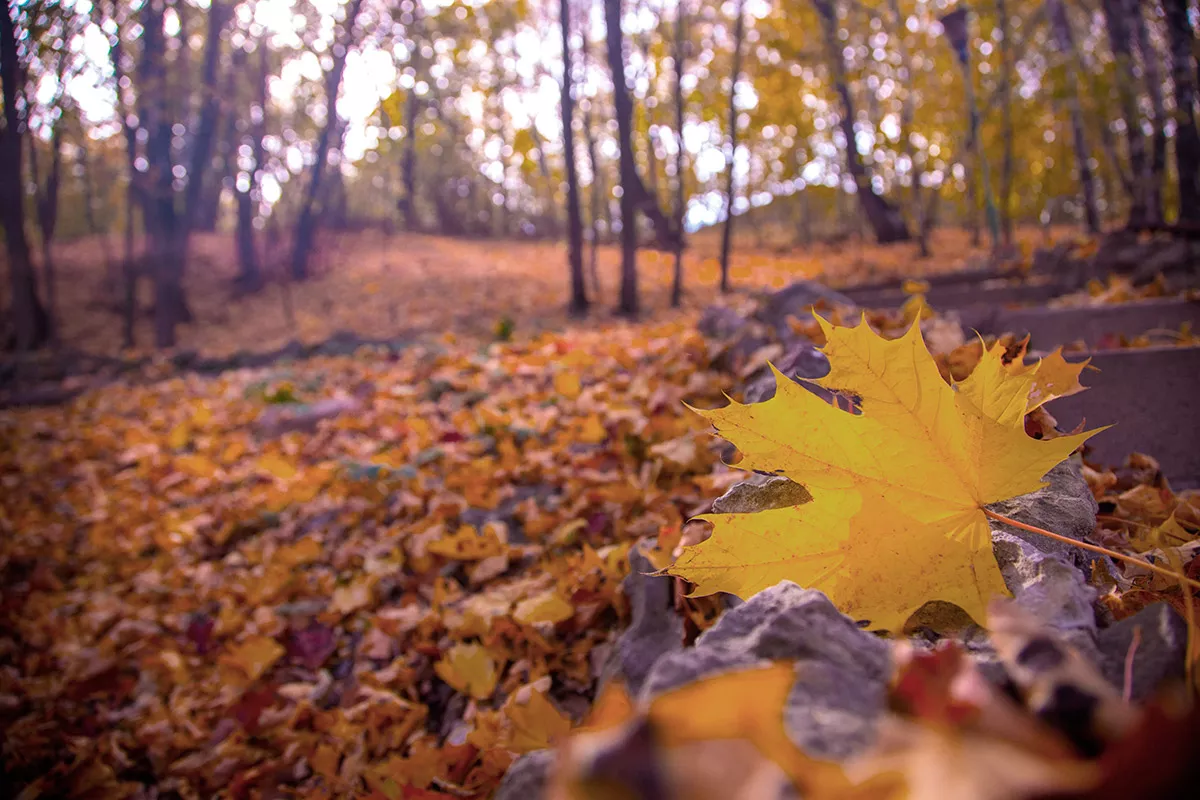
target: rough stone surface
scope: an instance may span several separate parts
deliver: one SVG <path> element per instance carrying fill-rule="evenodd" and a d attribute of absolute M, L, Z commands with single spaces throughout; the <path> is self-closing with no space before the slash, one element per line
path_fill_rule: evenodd
<path fill-rule="evenodd" d="M 631 623 L 618 639 L 602 676 L 602 683 L 618 677 L 632 695 L 638 693 L 657 661 L 665 655 L 682 650 L 684 635 L 683 621 L 674 610 L 672 590 L 673 578 L 649 574 L 656 571 L 654 565 L 636 548 L 630 550 L 630 572 L 621 586 L 631 605 Z"/>
<path fill-rule="evenodd" d="M 1187 623 L 1167 603 L 1156 603 L 1100 632 L 1098 639 L 1099 648 L 1103 656 L 1101 667 L 1106 678 L 1117 687 L 1124 684 L 1126 658 L 1132 644 L 1135 629 L 1140 629 L 1140 640 L 1134 653 L 1131 686 L 1131 697 L 1135 702 L 1149 699 L 1163 682 L 1183 679 L 1187 641 Z"/>
<path fill-rule="evenodd" d="M 889 647 L 884 641 L 858 628 L 852 620 L 838 612 L 824 594 L 784 581 L 752 597 L 743 604 L 728 611 L 690 648 L 660 658 L 642 688 L 641 697 L 649 698 L 707 677 L 776 660 L 797 660 L 797 682 L 788 699 L 784 720 L 791 735 L 807 752 L 817 757 L 844 758 L 860 751 L 871 741 L 874 721 L 884 708 L 886 682 L 890 673 Z"/>
<path fill-rule="evenodd" d="M 822 352 L 806 340 L 793 340 L 786 347 L 783 355 L 775 363 L 775 367 L 783 374 L 790 377 L 812 380 L 829 374 L 830 368 L 828 360 Z M 744 403 L 762 402 L 773 397 L 776 390 L 776 378 L 770 369 L 765 368 L 755 373 L 747 383 L 743 393 Z M 827 399 L 828 393 L 814 385 L 798 381 L 803 386 Z"/>
<path fill-rule="evenodd" d="M 542 797 L 546 788 L 547 779 L 555 758 L 555 753 L 551 750 L 541 750 L 525 754 L 514 761 L 507 771 L 495 796 L 495 800 L 531 800 Z"/>
<path fill-rule="evenodd" d="M 1085 575 L 1062 555 L 1044 552 L 1031 543 L 1003 531 L 993 530 L 993 550 L 1000 565 L 1005 582 L 1018 604 L 1042 623 L 1056 631 L 1094 664 L 1100 657 L 1096 645 L 1096 617 L 1093 605 L 1097 592 L 1086 583 Z"/>
<path fill-rule="evenodd" d="M 1043 477 L 1047 485 L 1036 492 L 992 504 L 988 508 L 994 512 L 1027 524 L 1036 526 L 1075 540 L 1084 540 L 1093 532 L 1098 506 L 1083 477 L 1080 464 L 1072 458 L 1059 464 Z M 1025 530 L 993 522 L 992 532 L 1001 531 L 1027 542 L 1040 551 L 1062 556 L 1090 576 L 1090 562 L 1098 557 L 1086 551 Z"/>
<path fill-rule="evenodd" d="M 802 504 L 810 501 L 812 497 L 805 487 L 783 476 L 751 472 L 745 479 L 732 486 L 713 502 L 712 509 L 714 513 L 747 513 Z"/>
<path fill-rule="evenodd" d="M 820 283 L 806 280 L 800 280 L 768 297 L 761 305 L 755 316 L 782 334 L 790 329 L 786 321 L 789 316 L 803 317 L 814 304 L 823 301 L 828 305 L 842 305 L 855 307 L 854 300 Z"/>
<path fill-rule="evenodd" d="M 706 337 L 721 339 L 730 338 L 748 324 L 748 320 L 736 311 L 728 307 L 719 305 L 714 305 L 706 308 L 697 324 L 698 331 Z"/>

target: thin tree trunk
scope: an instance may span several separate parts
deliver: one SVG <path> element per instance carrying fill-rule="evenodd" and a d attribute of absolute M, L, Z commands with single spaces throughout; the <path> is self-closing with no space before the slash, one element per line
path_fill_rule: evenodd
<path fill-rule="evenodd" d="M 234 179 L 237 204 L 237 220 L 236 235 L 239 265 L 239 274 L 236 281 L 237 292 L 256 293 L 263 288 L 262 271 L 254 227 L 254 223 L 257 216 L 256 207 L 261 201 L 261 177 L 266 164 L 265 143 L 267 104 L 267 81 L 269 69 L 267 43 L 265 35 L 257 42 L 260 51 L 258 77 L 255 98 L 259 111 L 257 118 L 252 119 L 252 148 L 254 155 L 254 166 L 248 173 L 247 184 L 244 191 Z M 230 73 L 238 73 L 244 64 L 244 56 Z"/>
<path fill-rule="evenodd" d="M 49 172 L 43 185 L 38 174 L 38 166 L 35 141 L 30 137 L 30 162 L 35 192 L 35 205 L 42 246 L 44 287 L 46 295 L 47 326 L 50 340 L 55 342 L 59 335 L 59 325 L 56 266 L 53 253 L 53 240 L 58 218 L 59 190 L 61 178 L 62 144 L 62 119 L 55 124 L 50 140 L 51 158 Z M 62 86 L 62 75 L 60 71 L 59 82 Z"/>
<path fill-rule="evenodd" d="M 129 123 L 132 118 L 131 110 L 125 102 L 121 86 L 126 76 L 122 42 L 119 29 L 110 41 L 110 56 L 113 68 L 117 110 L 125 137 L 126 165 L 128 173 L 124 237 L 124 250 L 122 266 L 123 290 L 122 316 L 123 324 L 123 347 L 130 350 L 136 346 L 136 305 L 138 269 L 135 263 L 135 240 L 134 215 L 142 194 L 141 177 L 136 167 L 137 149 L 137 130 Z M 145 218 L 143 214 L 143 227 L 145 228 Z"/>
<path fill-rule="evenodd" d="M 1052 26 L 1057 45 L 1066 68 L 1067 95 L 1078 175 L 1081 186 L 1086 225 L 1089 233 L 1096 234 L 1100 232 L 1101 226 L 1095 188 L 1095 184 L 1085 132 L 1082 108 L 1077 88 L 1078 84 L 1072 56 L 1075 49 L 1073 32 L 1062 0 L 1049 0 Z"/>
<path fill-rule="evenodd" d="M 1014 230 L 1012 210 L 1012 189 L 1015 175 L 1014 134 L 1012 111 L 1012 78 L 1013 56 L 1011 40 L 1012 29 L 1007 0 L 997 0 L 997 23 L 1001 33 L 1000 52 L 999 100 L 1001 107 L 1001 132 L 1003 147 L 998 203 L 1003 243 L 1006 248 L 1012 248 L 1014 240 Z"/>
<path fill-rule="evenodd" d="M 1195 116 L 1197 61 L 1193 53 L 1195 34 L 1189 18 L 1187 0 L 1163 0 L 1170 48 L 1170 61 L 1175 93 L 1175 152 L 1179 186 L 1179 222 L 1192 224 L 1200 221 L 1200 137 Z"/>
<path fill-rule="evenodd" d="M 292 278 L 296 280 L 305 280 L 309 273 L 309 260 L 319 221 L 314 205 L 321 189 L 333 133 L 337 125 L 337 100 L 348 54 L 354 39 L 356 20 L 364 0 L 352 0 L 345 21 L 343 34 L 333 48 L 335 54 L 330 71 L 326 76 L 326 120 L 319 137 L 313 166 L 296 224 L 291 267 Z"/>
<path fill-rule="evenodd" d="M 1163 92 L 1164 79 L 1159 55 L 1151 43 L 1145 15 L 1151 8 L 1135 2 L 1133 17 L 1135 37 L 1141 60 L 1146 91 L 1150 99 L 1153 116 L 1150 143 L 1149 171 L 1145 186 L 1147 206 L 1146 210 L 1147 220 L 1152 224 L 1160 224 L 1164 221 L 1162 193 L 1166 168 L 1167 140 L 1165 130 L 1166 113 Z"/>
<path fill-rule="evenodd" d="M 596 143 L 593 131 L 593 119 L 590 106 L 584 115 L 583 125 L 587 157 L 592 177 L 590 197 L 591 245 L 589 256 L 589 272 L 592 285 L 591 290 L 598 303 L 601 290 L 598 268 L 598 252 L 600 241 L 600 220 L 606 204 L 604 188 L 596 151 Z"/>
<path fill-rule="evenodd" d="M 914 96 L 913 83 L 915 79 L 912 67 L 913 61 L 905 39 L 905 19 L 901 11 L 898 0 L 889 0 L 890 11 L 893 18 L 894 34 L 901 62 L 901 82 L 904 94 L 901 105 L 900 120 L 900 136 L 903 152 L 908 157 L 911 167 L 911 181 L 910 202 L 920 257 L 925 258 L 929 256 L 928 243 L 924 234 L 922 189 L 921 185 L 922 169 L 917 157 L 916 149 L 912 142 L 912 130 L 914 115 Z"/>
<path fill-rule="evenodd" d="M 551 239 L 558 239 L 560 229 L 556 211 L 556 195 L 551 173 L 545 151 L 545 144 L 535 124 L 531 124 L 529 130 L 537 151 L 537 157 L 539 172 L 546 187 L 547 195 L 546 208 L 544 214 L 549 228 L 548 234 Z"/>
<path fill-rule="evenodd" d="M 728 119 L 730 148 L 726 166 L 725 207 L 725 215 L 722 233 L 720 263 L 720 291 L 725 294 L 731 290 L 729 275 L 733 228 L 733 208 L 735 197 L 735 163 L 737 151 L 738 115 L 736 105 L 737 86 L 740 79 L 742 52 L 745 24 L 744 0 L 738 0 L 736 7 L 736 19 L 734 31 L 734 47 L 731 76 L 731 84 L 728 108 Z"/>
<path fill-rule="evenodd" d="M 1103 5 L 1109 42 L 1116 62 L 1115 75 L 1120 112 L 1124 121 L 1128 156 L 1131 194 L 1130 199 L 1129 223 L 1136 227 L 1148 221 L 1147 182 L 1150 178 L 1146 154 L 1146 143 L 1143 135 L 1136 93 L 1132 84 L 1134 63 L 1132 54 L 1131 17 L 1138 11 L 1131 0 L 1103 0 Z"/>
<path fill-rule="evenodd" d="M 4 227 L 10 283 L 10 318 L 12 322 L 17 350 L 34 350 L 48 340 L 49 328 L 46 313 L 38 296 L 35 276 L 24 225 L 24 201 L 22 187 L 22 142 L 25 132 L 25 123 L 16 107 L 19 92 L 20 68 L 17 58 L 14 7 L 7 3 L 5 13 L 0 14 L 0 81 L 2 85 L 4 104 L 4 126 L 0 133 L 0 172 L 6 177 L 0 180 L 0 222 Z"/>
<path fill-rule="evenodd" d="M 863 214 L 871 226 L 879 243 L 908 241 L 911 237 L 902 215 L 886 200 L 875 191 L 862 156 L 858 151 L 855 130 L 856 110 L 847 77 L 842 47 L 839 43 L 837 16 L 833 0 L 811 0 L 821 20 L 828 61 L 834 85 L 842 105 L 840 124 L 846 143 L 846 152 L 849 171 L 856 185 L 858 198 Z"/>
<path fill-rule="evenodd" d="M 158 347 L 173 347 L 176 340 L 176 325 L 183 320 L 183 300 L 180 265 L 181 222 L 175 203 L 171 153 L 173 137 L 165 79 L 164 3 L 159 0 L 148 0 L 141 9 L 142 55 L 138 68 L 140 125 L 146 130 L 146 190 L 143 196 L 144 218 L 149 246 L 148 257 L 155 274 L 155 340 Z"/>
<path fill-rule="evenodd" d="M 678 233 L 678 237 L 675 244 L 673 278 L 671 294 L 671 307 L 678 307 L 682 304 L 683 284 L 684 224 L 686 213 L 685 159 L 683 139 L 684 123 L 684 97 L 682 83 L 687 44 L 686 31 L 686 15 L 684 0 L 679 0 L 676 11 L 673 57 L 675 72 L 674 92 L 676 153 L 675 164 L 675 216 Z"/>
<path fill-rule="evenodd" d="M 604 0 L 606 27 L 607 54 L 614 88 L 614 103 L 618 126 L 618 136 L 622 193 L 620 202 L 622 228 L 621 237 L 622 255 L 619 312 L 626 315 L 636 315 L 639 310 L 638 280 L 636 258 L 637 243 L 636 222 L 635 185 L 641 186 L 637 176 L 632 139 L 632 103 L 626 82 L 621 24 L 621 0 Z"/>
<path fill-rule="evenodd" d="M 571 293 L 570 310 L 573 314 L 584 315 L 588 307 L 583 264 L 583 238 L 578 181 L 575 159 L 575 147 L 573 125 L 574 116 L 573 83 L 570 36 L 570 0 L 560 0 L 560 15 L 563 57 L 563 71 L 561 101 L 561 110 L 564 144 L 564 156 L 567 184 L 567 223 Z"/>

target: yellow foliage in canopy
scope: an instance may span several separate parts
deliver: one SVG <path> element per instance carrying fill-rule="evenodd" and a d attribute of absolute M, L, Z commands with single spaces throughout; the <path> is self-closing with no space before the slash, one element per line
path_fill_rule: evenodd
<path fill-rule="evenodd" d="M 942 600 L 956 604 L 981 621 L 990 597 L 1007 592 L 992 552 L 989 525 L 982 506 L 1038 490 L 1044 475 L 1096 431 L 1037 441 L 1024 432 L 1024 415 L 1034 406 L 1075 390 L 1079 368 L 1058 357 L 1031 367 L 1003 364 L 1001 347 L 985 353 L 973 375 L 955 387 L 944 383 L 915 323 L 901 339 L 885 340 L 864 324 L 848 329 L 821 320 L 831 372 L 814 383 L 855 400 L 861 414 L 829 404 L 776 371 L 777 395 L 766 402 L 750 405 L 737 403 L 700 413 L 745 456 L 737 467 L 783 475 L 808 488 L 814 499 L 807 504 L 747 514 L 712 514 L 701 517 L 715 525 L 712 538 L 686 550 L 669 571 L 696 584 L 699 595 L 723 591 L 746 597 L 785 579 L 826 592 L 844 613 L 880 628 L 896 628 L 927 600 Z"/>

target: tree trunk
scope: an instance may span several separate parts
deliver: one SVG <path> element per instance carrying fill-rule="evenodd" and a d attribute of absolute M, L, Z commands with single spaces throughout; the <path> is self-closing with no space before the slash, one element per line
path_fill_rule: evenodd
<path fill-rule="evenodd" d="M 49 333 L 47 316 L 38 295 L 36 281 L 24 225 L 24 203 L 22 177 L 22 160 L 25 123 L 16 107 L 19 92 L 20 68 L 17 60 L 14 9 L 7 3 L 5 13 L 0 15 L 0 80 L 2 84 L 4 104 L 4 126 L 0 133 L 0 172 L 7 177 L 0 181 L 0 222 L 4 227 L 10 285 L 10 314 L 15 336 L 15 345 L 18 350 L 35 350 L 47 341 Z"/>
<path fill-rule="evenodd" d="M 619 312 L 626 315 L 636 315 L 639 310 L 638 280 L 636 259 L 637 239 L 636 225 L 635 184 L 640 188 L 640 181 L 637 176 L 632 139 L 632 102 L 626 85 L 621 22 L 621 0 L 604 0 L 606 27 L 607 54 L 613 82 L 615 111 L 618 125 L 618 137 L 620 160 L 620 177 L 622 192 L 620 201 L 622 229 L 621 236 L 622 255 Z M 643 186 L 641 192 L 646 194 Z"/>
<path fill-rule="evenodd" d="M 570 0 L 560 0 L 560 14 L 563 56 L 563 71 L 561 101 L 561 112 L 563 128 L 565 166 L 567 182 L 567 218 L 569 261 L 571 289 L 570 311 L 574 314 L 585 314 L 588 307 L 583 262 L 583 237 L 577 172 L 576 168 L 573 123 L 574 117 L 573 84 L 570 37 Z"/>
<path fill-rule="evenodd" d="M 1145 184 L 1147 220 L 1152 224 L 1160 225 L 1164 222 L 1162 193 L 1166 168 L 1167 141 L 1165 130 L 1166 115 L 1163 92 L 1163 78 L 1160 58 L 1150 39 L 1145 13 L 1150 9 L 1135 1 L 1133 19 L 1136 41 L 1141 60 L 1146 91 L 1150 99 L 1153 116 L 1150 144 L 1149 171 Z"/>
<path fill-rule="evenodd" d="M 550 239 L 557 239 L 560 231 L 556 210 L 556 193 L 545 150 L 545 144 L 535 124 L 531 123 L 529 131 L 537 151 L 537 159 L 539 172 L 546 187 L 547 195 L 547 202 L 544 214 L 548 229 L 547 233 Z"/>
<path fill-rule="evenodd" d="M 1003 244 L 1010 249 L 1014 242 L 1014 230 L 1012 210 L 1012 189 L 1015 175 L 1014 134 L 1012 111 L 1012 78 L 1013 56 L 1011 39 L 1012 29 L 1007 0 L 997 0 L 997 23 L 1001 33 L 1000 52 L 999 101 L 1001 105 L 1001 131 L 1003 146 L 998 203 Z"/>
<path fill-rule="evenodd" d="M 172 123 L 167 111 L 169 103 L 164 82 L 164 4 L 159 0 L 147 0 L 141 10 L 142 36 L 142 57 L 138 66 L 140 124 L 147 131 L 145 157 L 147 163 L 145 191 L 143 195 L 143 214 L 149 246 L 147 256 L 155 275 L 155 340 L 158 347 L 173 347 L 176 340 L 175 326 L 187 317 L 182 287 L 182 269 L 180 245 L 186 240 L 175 200 L 172 168 Z"/>
<path fill-rule="evenodd" d="M 416 208 L 416 164 L 417 125 L 422 103 L 415 92 L 415 80 L 421 76 L 423 61 L 420 56 L 420 45 L 416 38 L 422 32 L 422 3 L 413 3 L 413 21 L 411 27 L 414 46 L 412 51 L 411 62 L 416 73 L 413 87 L 408 90 L 405 107 L 405 140 L 401 156 L 401 181 L 404 188 L 404 196 L 397 204 L 403 217 L 406 230 L 413 232 L 419 231 L 421 227 Z"/>
<path fill-rule="evenodd" d="M 1095 189 L 1095 184 L 1085 132 L 1083 113 L 1078 91 L 1078 84 L 1072 55 L 1075 49 L 1073 32 L 1062 0 L 1048 0 L 1052 25 L 1057 46 L 1066 67 L 1067 99 L 1074 143 L 1074 150 L 1084 207 L 1086 225 L 1089 233 L 1096 234 L 1100 232 L 1101 226 Z"/>
<path fill-rule="evenodd" d="M 821 20 L 827 55 L 834 85 L 842 105 L 840 123 L 846 142 L 846 153 L 849 171 L 854 181 L 861 208 L 879 243 L 908 241 L 911 237 L 904 219 L 897 209 L 875 191 L 862 156 L 858 151 L 855 133 L 856 112 L 847 77 L 843 53 L 838 38 L 837 16 L 833 0 L 811 0 Z"/>
<path fill-rule="evenodd" d="M 318 139 L 315 159 L 296 224 L 291 267 L 293 280 L 305 280 L 309 273 L 309 260 L 319 221 L 314 204 L 320 192 L 333 133 L 337 123 L 337 113 L 336 104 L 348 53 L 353 42 L 356 20 L 364 0 L 352 0 L 345 20 L 343 34 L 333 48 L 334 56 L 330 71 L 326 76 L 326 120 Z"/>
<path fill-rule="evenodd" d="M 583 125 L 586 153 L 592 178 L 589 203 L 591 238 L 588 270 L 591 282 L 591 290 L 594 298 L 598 303 L 601 288 L 598 270 L 598 252 L 600 241 L 600 220 L 606 204 L 606 196 L 597 156 L 595 137 L 593 131 L 593 120 L 590 104 L 584 114 Z"/>
<path fill-rule="evenodd" d="M 110 54 L 116 87 L 116 106 L 125 138 L 126 166 L 128 173 L 128 183 L 126 189 L 126 205 L 122 270 L 123 286 L 123 302 L 122 307 L 123 335 L 122 340 L 124 349 L 133 349 L 136 345 L 136 303 L 138 271 L 134 262 L 135 245 L 134 214 L 143 193 L 142 179 L 136 167 L 137 151 L 137 130 L 129 123 L 133 116 L 125 101 L 120 87 L 126 77 L 122 42 L 119 29 L 110 40 Z"/>
<path fill-rule="evenodd" d="M 742 52 L 745 24 L 744 0 L 737 0 L 735 12 L 737 16 L 734 31 L 734 47 L 731 76 L 731 84 L 728 108 L 728 119 L 730 148 L 726 166 L 725 205 L 725 216 L 722 232 L 720 262 L 720 291 L 725 294 L 731 290 L 729 275 L 733 228 L 733 208 L 735 197 L 735 163 L 737 150 L 738 116 L 736 105 L 737 86 L 740 79 Z"/>
<path fill-rule="evenodd" d="M 671 295 L 671 305 L 676 308 L 681 305 L 683 293 L 683 271 L 684 225 L 686 213 L 685 159 L 683 141 L 684 119 L 684 97 L 682 83 L 687 44 L 686 33 L 686 12 L 683 0 L 679 0 L 676 11 L 673 57 L 675 72 L 674 90 L 676 151 L 675 164 L 675 215 L 678 237 L 675 244 L 673 277 Z"/>
<path fill-rule="evenodd" d="M 900 114 L 900 137 L 903 153 L 908 157 L 911 167 L 911 178 L 910 203 L 918 247 L 919 256 L 923 258 L 929 257 L 928 243 L 924 233 L 922 214 L 923 206 L 921 181 L 922 169 L 917 157 L 916 149 L 911 140 L 914 115 L 914 93 L 912 85 L 915 79 L 912 67 L 913 61 L 905 39 L 905 19 L 901 11 L 898 0 L 889 0 L 889 9 L 893 18 L 894 34 L 901 62 L 901 83 L 904 87 L 904 94 Z"/>
<path fill-rule="evenodd" d="M 1134 64 L 1132 50 L 1131 27 L 1134 14 L 1140 16 L 1132 0 L 1102 0 L 1109 42 L 1116 62 L 1115 74 L 1120 112 L 1124 120 L 1129 164 L 1130 186 L 1130 198 L 1129 223 L 1134 226 L 1144 225 L 1148 220 L 1148 209 L 1147 184 L 1150 177 L 1146 155 L 1146 143 L 1143 135 L 1137 95 L 1132 84 Z"/>
<path fill-rule="evenodd" d="M 257 248 L 254 223 L 257 216 L 256 207 L 262 201 L 261 178 L 266 166 L 265 136 L 266 130 L 268 61 L 266 36 L 258 41 L 260 56 L 255 99 L 259 112 L 256 118 L 252 114 L 252 149 L 254 156 L 254 166 L 248 173 L 247 187 L 240 189 L 235 176 L 235 188 L 237 204 L 237 220 L 236 235 L 239 266 L 239 273 L 235 282 L 237 291 L 243 293 L 256 293 L 263 288 L 262 266 Z M 241 72 L 236 67 L 242 64 L 236 64 L 231 73 Z"/>
<path fill-rule="evenodd" d="M 1200 222 L 1200 138 L 1195 115 L 1197 63 L 1193 51 L 1195 36 L 1188 14 L 1188 0 L 1163 0 L 1170 51 L 1170 62 L 1175 91 L 1175 119 L 1176 129 L 1175 144 L 1176 166 L 1179 183 L 1179 222 L 1191 224 Z"/>

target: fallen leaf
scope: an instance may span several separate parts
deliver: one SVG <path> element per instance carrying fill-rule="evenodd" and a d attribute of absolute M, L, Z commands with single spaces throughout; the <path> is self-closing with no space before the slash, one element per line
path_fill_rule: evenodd
<path fill-rule="evenodd" d="M 249 637 L 231 648 L 222 659 L 223 662 L 239 670 L 250 680 L 256 680 L 287 652 L 284 647 L 270 637 L 257 635 Z"/>
<path fill-rule="evenodd" d="M 831 370 L 819 385 L 857 397 L 862 411 L 854 415 L 829 404 L 775 371 L 777 390 L 772 400 L 752 405 L 736 404 L 700 413 L 744 454 L 738 468 L 782 474 L 810 490 L 811 503 L 748 514 L 712 514 L 699 517 L 714 524 L 713 537 L 685 551 L 669 572 L 695 583 L 697 596 L 724 590 L 745 598 L 785 578 L 826 592 L 844 613 L 878 628 L 894 629 L 928 600 L 956 603 L 978 621 L 984 619 L 989 598 L 1007 592 L 992 552 L 989 525 L 982 506 L 1039 489 L 1042 476 L 1094 432 L 1041 441 L 1026 436 L 1022 420 L 1033 378 L 1005 373 L 997 351 L 985 352 L 975 373 L 957 391 L 943 381 L 914 324 L 901 339 L 885 341 L 864 324 L 849 329 L 822 322 Z"/>
<path fill-rule="evenodd" d="M 474 644 L 456 644 L 448 650 L 435 665 L 435 671 L 440 678 L 456 690 L 469 695 L 479 700 L 487 700 L 493 693 L 500 675 L 496 662 L 484 647 Z"/>

